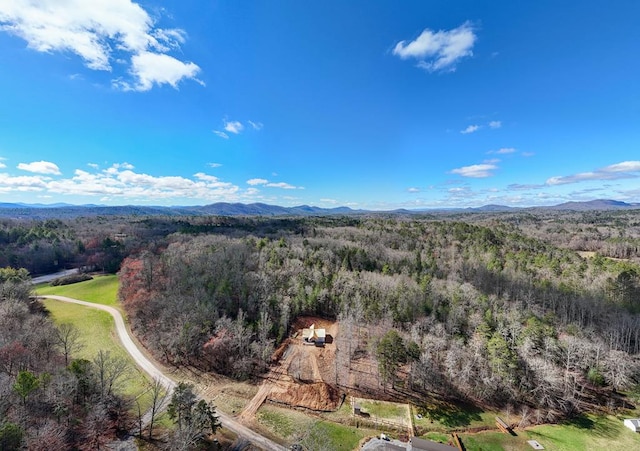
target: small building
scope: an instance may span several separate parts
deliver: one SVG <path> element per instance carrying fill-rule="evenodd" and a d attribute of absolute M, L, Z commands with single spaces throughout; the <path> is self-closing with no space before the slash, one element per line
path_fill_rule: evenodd
<path fill-rule="evenodd" d="M 452 446 L 439 443 L 428 440 L 423 439 L 416 437 L 411 437 L 409 443 L 411 444 L 411 448 L 408 448 L 414 451 L 458 451 L 458 448 Z"/>
<path fill-rule="evenodd" d="M 326 329 L 316 329 L 314 323 L 308 328 L 303 329 L 302 337 L 305 344 L 315 344 L 315 346 L 324 346 L 326 338 Z"/>
<path fill-rule="evenodd" d="M 634 432 L 640 432 L 640 419 L 625 419 L 624 422 L 624 426 L 625 426 L 630 429 Z"/>

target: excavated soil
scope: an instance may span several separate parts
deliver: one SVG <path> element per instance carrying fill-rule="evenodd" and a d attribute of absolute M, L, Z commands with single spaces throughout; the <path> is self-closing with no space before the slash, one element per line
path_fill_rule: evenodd
<path fill-rule="evenodd" d="M 308 383 L 310 384 L 294 383 L 286 384 L 286 387 L 280 385 L 273 387 L 267 399 L 274 402 L 287 405 L 293 407 L 310 409 L 316 411 L 334 411 L 339 407 L 341 400 L 341 396 L 338 390 L 331 386 L 323 382 Z"/>
<path fill-rule="evenodd" d="M 265 377 L 263 382 L 254 398 L 249 402 L 239 417 L 246 421 L 250 421 L 262 403 L 267 400 L 276 403 L 296 408 L 302 408 L 318 411 L 333 411 L 339 408 L 341 401 L 341 395 L 339 391 L 329 384 L 336 381 L 335 372 L 335 347 L 332 342 L 338 330 L 336 323 L 315 317 L 299 317 L 291 328 L 296 332 L 281 345 L 272 356 L 273 360 L 278 362 Z M 314 324 L 318 328 L 325 328 L 327 332 L 327 344 L 323 347 L 303 344 L 301 329 Z"/>

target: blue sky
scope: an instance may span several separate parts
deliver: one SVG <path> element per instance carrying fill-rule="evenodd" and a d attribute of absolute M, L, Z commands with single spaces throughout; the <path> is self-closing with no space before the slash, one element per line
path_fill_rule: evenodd
<path fill-rule="evenodd" d="M 605 1 L 406 1 L 191 1 L 187 2 L 114 0 L 13 0 L 0 2 L 0 202 L 57 203 L 121 205 L 202 205 L 220 201 L 288 205 L 346 206 L 371 209 L 462 207 L 495 204 L 526 206 L 606 198 L 640 203 L 640 26 L 640 3 L 634 0 Z"/>

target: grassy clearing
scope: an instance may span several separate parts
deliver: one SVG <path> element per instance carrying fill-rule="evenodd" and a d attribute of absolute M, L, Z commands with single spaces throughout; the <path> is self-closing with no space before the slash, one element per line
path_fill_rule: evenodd
<path fill-rule="evenodd" d="M 440 443 L 447 444 L 452 440 L 452 438 L 451 434 L 448 434 L 436 432 L 428 432 L 423 438 Z"/>
<path fill-rule="evenodd" d="M 439 402 L 435 403 L 425 404 L 421 409 L 415 406 L 411 406 L 411 412 L 417 435 L 421 436 L 429 432 L 438 432 L 445 433 L 454 430 L 491 428 L 495 428 L 495 418 L 498 413 L 490 411 L 484 411 L 470 405 L 458 405 Z"/>
<path fill-rule="evenodd" d="M 272 434 L 290 443 L 303 443 L 310 449 L 330 449 L 338 451 L 350 451 L 356 448 L 360 440 L 365 437 L 378 435 L 378 431 L 367 429 L 360 429 L 317 419 L 297 411 L 264 404 L 258 411 L 256 417 L 259 424 L 265 428 Z"/>
<path fill-rule="evenodd" d="M 65 296 L 94 303 L 118 307 L 117 297 L 118 287 L 118 280 L 117 275 L 105 275 L 101 276 L 95 276 L 94 279 L 73 284 L 60 286 L 51 286 L 47 284 L 40 285 L 36 287 L 36 294 L 43 295 L 49 294 Z"/>
<path fill-rule="evenodd" d="M 343 425 L 327 422 L 317 422 L 310 431 L 310 436 L 308 440 L 310 445 L 317 443 L 326 447 L 322 449 L 330 449 L 338 451 L 350 451 L 355 449 L 362 438 L 373 435 L 378 435 L 375 431 L 351 428 Z"/>
<path fill-rule="evenodd" d="M 140 371 L 128 354 L 122 347 L 115 331 L 114 321 L 109 313 L 78 305 L 70 304 L 48 299 L 43 301 L 53 320 L 56 324 L 65 323 L 70 323 L 79 329 L 84 347 L 71 358 L 83 358 L 91 361 L 100 350 L 110 351 L 111 355 L 123 358 L 129 363 L 129 368 L 121 383 L 118 391 L 128 397 L 133 398 L 140 396 L 138 400 L 143 410 L 147 409 L 151 403 L 147 393 L 147 379 L 145 374 Z M 133 402 L 132 413 L 138 409 Z"/>
<path fill-rule="evenodd" d="M 548 450 L 559 451 L 603 450 L 612 451 L 626 451 L 640 448 L 640 435 L 632 432 L 623 426 L 622 417 L 586 415 L 575 420 L 559 425 L 549 425 L 532 427 L 522 431 L 517 431 L 518 437 L 511 436 L 497 432 L 485 432 L 477 434 L 459 434 L 467 450 L 472 451 L 506 451 L 528 449 L 527 440 L 536 440 Z"/>
<path fill-rule="evenodd" d="M 370 415 L 374 418 L 378 418 L 400 424 L 408 424 L 409 418 L 409 406 L 405 404 L 359 398 L 354 401 L 360 404 L 362 411 Z"/>

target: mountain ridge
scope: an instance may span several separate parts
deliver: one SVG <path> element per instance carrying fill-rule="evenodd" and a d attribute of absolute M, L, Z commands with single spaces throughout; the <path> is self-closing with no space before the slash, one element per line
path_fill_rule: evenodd
<path fill-rule="evenodd" d="M 208 215 L 229 216 L 317 216 L 332 215 L 385 214 L 415 215 L 422 214 L 445 213 L 485 212 L 483 213 L 540 210 L 565 211 L 620 210 L 640 209 L 640 203 L 631 203 L 609 199 L 596 199 L 588 201 L 572 201 L 550 206 L 516 207 L 494 204 L 489 204 L 479 207 L 455 208 L 438 208 L 414 210 L 403 208 L 388 211 L 355 209 L 344 206 L 328 208 L 305 205 L 290 207 L 260 203 L 236 203 L 220 202 L 198 206 L 148 206 L 132 205 L 112 206 L 96 205 L 44 204 L 0 203 L 0 216 L 21 217 L 68 217 L 110 215 L 128 215 L 151 216 L 159 215 L 180 216 L 204 216 Z"/>

